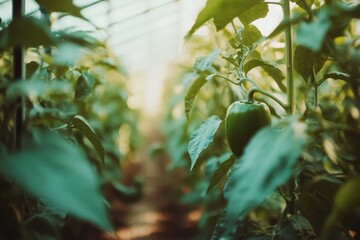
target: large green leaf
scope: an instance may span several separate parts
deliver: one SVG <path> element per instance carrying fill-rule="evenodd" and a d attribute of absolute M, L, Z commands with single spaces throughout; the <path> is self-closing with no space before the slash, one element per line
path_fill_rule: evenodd
<path fill-rule="evenodd" d="M 240 14 L 239 13 L 239 18 L 240 20 L 243 24 L 245 26 L 249 25 L 249 24 L 258 19 L 266 17 L 269 11 L 268 4 L 266 3 L 260 3 L 258 4 L 253 6 L 248 9 Z"/>
<path fill-rule="evenodd" d="M 284 92 L 286 92 L 286 87 L 282 81 L 285 77 L 280 69 L 275 66 L 272 64 L 264 61 L 260 59 L 252 59 L 245 64 L 243 69 L 246 74 L 252 69 L 259 66 L 263 68 L 275 81 L 278 85 L 280 89 Z"/>
<path fill-rule="evenodd" d="M 274 37 L 285 30 L 285 28 L 294 24 L 296 24 L 306 19 L 306 15 L 305 13 L 301 13 L 299 14 L 293 14 L 295 15 L 291 18 L 284 18 L 276 28 L 270 33 L 268 37 L 270 38 Z"/>
<path fill-rule="evenodd" d="M 305 81 L 308 79 L 314 68 L 316 74 L 317 73 L 318 73 L 324 65 L 327 59 L 327 56 L 321 53 L 314 53 L 307 48 L 302 46 L 297 46 L 295 50 L 294 57 L 294 67 L 296 71 L 300 74 Z"/>
<path fill-rule="evenodd" d="M 33 18 L 29 17 L 22 17 L 20 18 L 16 18 L 11 21 L 7 28 L 0 33 L 0 49 L 4 49 L 10 47 L 18 46 L 29 47 L 37 47 L 41 45 L 48 46 L 55 45 L 55 39 L 50 31 L 50 27 L 44 22 L 38 19 Z"/>
<path fill-rule="evenodd" d="M 69 213 L 94 223 L 103 229 L 110 230 L 111 226 L 107 216 L 105 203 L 100 192 L 100 180 L 96 172 L 79 148 L 67 141 L 59 135 L 52 133 L 35 131 L 33 138 L 24 142 L 23 147 L 20 151 L 2 157 L 2 161 L 0 161 L 0 171 L 2 175 L 20 186 L 40 199 L 44 199 L 58 209 Z"/>
<path fill-rule="evenodd" d="M 202 152 L 202 151 L 206 149 L 213 140 L 214 136 L 218 129 L 222 121 L 218 116 L 215 115 L 210 117 L 201 124 L 199 128 L 198 128 L 191 134 L 190 139 L 188 146 L 188 152 L 191 158 L 191 169 L 189 170 L 192 170 L 198 158 Z"/>
<path fill-rule="evenodd" d="M 321 234 L 324 223 L 330 212 L 332 207 L 334 197 L 341 184 L 339 180 L 333 177 L 319 176 L 300 185 L 302 192 L 297 202 L 298 207 L 303 216 L 310 222 L 315 232 L 320 235 Z"/>
<path fill-rule="evenodd" d="M 326 35 L 330 29 L 331 27 L 331 22 L 329 18 L 328 11 L 324 11 L 327 9 L 324 10 L 319 12 L 318 16 L 317 17 L 313 22 L 309 23 L 302 22 L 299 25 L 296 36 L 296 40 L 297 44 L 306 47 L 314 52 L 318 52 L 321 48 L 325 39 Z"/>
<path fill-rule="evenodd" d="M 266 196 L 271 193 L 278 187 L 286 182 L 292 174 L 294 166 L 306 142 L 305 137 L 306 125 L 294 119 L 290 119 L 286 122 L 282 122 L 275 127 L 277 128 L 267 127 L 262 129 L 253 137 L 248 145 L 245 149 L 243 156 L 238 158 L 230 172 L 229 177 L 224 190 L 224 195 L 228 202 L 226 217 L 229 230 L 239 220 L 243 220 L 249 211 L 263 202 Z"/>
<path fill-rule="evenodd" d="M 221 30 L 223 28 L 231 21 L 236 17 L 240 16 L 243 13 L 252 7 L 258 4 L 263 2 L 263 0 L 208 0 L 205 7 L 201 11 L 198 15 L 196 21 L 190 30 L 187 35 L 188 36 L 192 35 L 195 31 L 205 23 L 211 19 L 213 19 L 217 30 Z"/>
<path fill-rule="evenodd" d="M 355 215 L 360 207 L 360 191 L 359 193 L 360 185 L 360 178 L 356 178 L 348 181 L 342 186 L 336 194 L 333 208 L 325 224 L 324 233 L 325 233 L 333 226 L 339 221 L 341 221 L 345 218 L 352 218 L 351 214 Z M 358 227 L 358 221 L 356 225 Z"/>
<path fill-rule="evenodd" d="M 203 74 L 199 76 L 192 82 L 192 83 L 186 94 L 184 103 L 185 105 L 185 114 L 188 119 L 189 119 L 191 109 L 194 101 L 197 94 L 201 88 L 207 81 L 204 74 Z"/>
<path fill-rule="evenodd" d="M 97 152 L 103 164 L 104 164 L 105 151 L 103 146 L 99 138 L 86 120 L 82 116 L 76 115 L 78 116 L 75 116 L 70 120 L 69 127 L 77 129 L 77 130 L 89 140 Z"/>

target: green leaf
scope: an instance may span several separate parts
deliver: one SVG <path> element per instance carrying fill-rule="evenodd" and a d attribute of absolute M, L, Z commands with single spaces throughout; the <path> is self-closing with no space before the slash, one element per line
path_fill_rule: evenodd
<path fill-rule="evenodd" d="M 351 79 L 350 75 L 349 75 L 345 73 L 339 72 L 333 71 L 335 72 L 331 72 L 324 74 L 323 78 L 326 79 L 330 78 L 334 79 L 338 79 L 346 81 L 351 81 Z"/>
<path fill-rule="evenodd" d="M 325 233 L 333 226 L 347 216 L 354 214 L 355 210 L 360 208 L 360 191 L 359 193 L 360 185 L 360 178 L 355 178 L 348 181 L 340 188 L 336 194 L 333 207 L 329 217 L 327 218 L 324 229 L 323 228 L 323 233 Z"/>
<path fill-rule="evenodd" d="M 34 131 L 34 137 L 25 141 L 21 150 L 12 154 L 5 156 L 0 163 L 0 171 L 3 176 L 17 184 L 40 199 L 44 199 L 58 209 L 64 211 L 91 222 L 106 230 L 111 230 L 111 225 L 107 217 L 106 208 L 103 198 L 100 192 L 100 180 L 96 172 L 80 149 L 57 134 L 46 132 Z"/>
<path fill-rule="evenodd" d="M 248 27 L 247 25 L 242 33 L 242 43 L 247 46 L 251 46 L 263 36 L 256 26 L 252 25 L 248 25 Z"/>
<path fill-rule="evenodd" d="M 229 170 L 233 165 L 236 159 L 237 158 L 233 155 L 231 155 L 229 159 L 228 159 L 222 163 L 220 165 L 216 171 L 211 178 L 210 183 L 207 189 L 207 193 L 209 193 L 224 176 L 226 176 Z"/>
<path fill-rule="evenodd" d="M 197 94 L 201 88 L 207 81 L 204 74 L 203 74 L 199 76 L 192 82 L 192 83 L 186 94 L 184 104 L 185 102 L 185 113 L 188 120 L 189 118 L 191 109 L 195 98 Z"/>
<path fill-rule="evenodd" d="M 295 230 L 303 235 L 306 233 L 312 233 L 313 231 L 313 229 L 311 225 L 308 220 L 301 215 L 297 214 L 290 216 L 289 220 Z"/>
<path fill-rule="evenodd" d="M 324 65 L 328 57 L 321 53 L 314 53 L 307 48 L 302 46 L 297 46 L 295 50 L 294 57 L 294 67 L 296 71 L 300 74 L 305 81 L 307 80 L 312 72 L 314 66 L 315 73 L 318 73 Z"/>
<path fill-rule="evenodd" d="M 72 118 L 69 124 L 69 127 L 77 129 L 80 133 L 84 135 L 91 143 L 97 152 L 103 164 L 105 164 L 104 159 L 105 155 L 105 151 L 103 146 L 99 138 L 96 134 L 95 132 L 83 117 L 79 115 L 77 115 Z"/>
<path fill-rule="evenodd" d="M 81 76 L 78 78 L 75 91 L 75 99 L 78 100 L 85 100 L 89 95 L 92 91 L 94 87 L 95 83 L 95 78 L 90 74 L 86 71 L 83 71 Z"/>
<path fill-rule="evenodd" d="M 221 30 L 223 28 L 236 17 L 240 16 L 243 13 L 252 7 L 258 4 L 263 2 L 263 0 L 208 0 L 205 7 L 200 11 L 194 24 L 190 30 L 187 34 L 187 37 L 191 36 L 195 31 L 205 23 L 211 19 L 213 19 L 217 30 Z"/>
<path fill-rule="evenodd" d="M 244 70 L 246 74 L 252 69 L 259 66 L 263 68 L 263 70 L 267 72 L 275 81 L 278 85 L 280 89 L 284 92 L 286 92 L 286 87 L 283 83 L 282 80 L 285 78 L 281 70 L 276 67 L 270 63 L 264 61 L 260 59 L 251 59 L 253 60 L 249 60 L 244 66 Z"/>
<path fill-rule="evenodd" d="M 269 11 L 268 4 L 264 3 L 260 3 L 258 4 L 253 6 L 248 9 L 240 14 L 238 16 L 240 20 L 243 24 L 245 26 L 249 25 L 249 24 L 258 19 L 266 17 Z"/>
<path fill-rule="evenodd" d="M 206 149 L 213 140 L 214 136 L 218 129 L 222 121 L 218 116 L 215 115 L 210 117 L 201 124 L 199 128 L 198 128 L 191 134 L 190 139 L 188 146 L 188 152 L 191 158 L 191 166 L 190 170 L 192 170 L 199 156 L 202 152 L 202 151 Z"/>
<path fill-rule="evenodd" d="M 45 82 L 35 79 L 24 81 L 18 81 L 10 85 L 6 93 L 6 100 L 9 101 L 16 99 L 16 97 L 25 97 L 31 99 L 29 100 L 34 100 L 40 96 L 44 99 L 60 100 L 62 101 L 68 98 L 73 98 L 73 90 L 71 84 L 68 82 L 55 82 L 51 84 L 49 82 Z"/>
<path fill-rule="evenodd" d="M 268 38 L 270 38 L 274 37 L 284 31 L 286 27 L 290 26 L 294 24 L 296 24 L 306 19 L 306 15 L 305 13 L 301 13 L 299 14 L 293 14 L 295 15 L 291 18 L 287 18 L 283 19 L 277 27 L 269 34 Z"/>
<path fill-rule="evenodd" d="M 196 73 L 202 73 L 206 72 L 206 73 L 210 72 L 211 73 L 215 73 L 216 71 L 214 67 L 212 65 L 215 60 L 219 57 L 220 53 L 220 49 L 216 49 L 216 50 L 209 54 L 209 56 L 203 57 L 198 57 L 196 60 L 193 68 Z"/>
<path fill-rule="evenodd" d="M 48 46 L 55 45 L 56 42 L 50 30 L 50 26 L 48 26 L 45 22 L 38 19 L 33 18 L 29 17 L 23 17 L 19 18 L 16 18 L 12 20 L 6 29 L 1 32 L 0 39 L 0 49 L 3 49 L 16 46 L 31 47 L 37 47 L 41 45 Z"/>
<path fill-rule="evenodd" d="M 314 3 L 314 0 L 290 0 L 290 1 L 295 3 L 300 7 L 308 12 L 309 12 L 310 9 L 311 11 L 311 7 Z"/>
<path fill-rule="evenodd" d="M 292 174 L 296 162 L 305 144 L 305 133 L 306 125 L 293 119 L 289 119 L 288 122 L 282 122 L 275 128 L 267 127 L 260 130 L 251 140 L 247 147 L 245 148 L 244 155 L 237 159 L 230 173 L 224 189 L 224 195 L 228 202 L 226 217 L 228 224 L 228 229 L 232 228 L 236 221 L 243 220 L 249 211 L 263 202 L 266 196 L 271 193 L 278 187 L 286 182 Z M 285 124 L 285 127 L 279 128 Z"/>
<path fill-rule="evenodd" d="M 323 11 L 319 11 L 318 15 L 317 13 L 317 18 L 312 22 L 311 23 L 307 23 L 303 22 L 299 24 L 299 27 L 296 34 L 296 41 L 298 45 L 301 45 L 309 49 L 314 52 L 319 52 L 322 46 L 326 36 L 331 27 L 331 20 L 330 22 L 328 11 L 327 12 L 325 8 Z"/>
<path fill-rule="evenodd" d="M 39 63 L 36 62 L 36 61 L 32 61 L 26 64 L 26 78 L 30 78 L 36 71 L 39 67 Z"/>
<path fill-rule="evenodd" d="M 333 201 L 335 194 L 339 188 L 341 183 L 339 180 L 333 177 L 319 176 L 301 185 L 302 194 L 300 195 L 297 203 L 300 211 L 305 218 L 310 222 L 315 232 L 320 235 L 322 231 L 325 221 L 329 214 L 331 210 Z"/>
<path fill-rule="evenodd" d="M 53 12 L 57 12 L 68 13 L 74 16 L 79 17 L 85 19 L 81 13 L 81 11 L 82 9 L 73 4 L 73 0 L 64 0 L 60 1 L 46 0 L 35 0 L 40 6 L 42 8 L 48 12 L 50 13 Z"/>

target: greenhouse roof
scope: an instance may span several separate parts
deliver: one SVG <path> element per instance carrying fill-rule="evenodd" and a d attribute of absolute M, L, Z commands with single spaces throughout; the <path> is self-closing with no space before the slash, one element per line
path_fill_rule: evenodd
<path fill-rule="evenodd" d="M 106 39 L 113 50 L 121 59 L 129 69 L 135 71 L 154 66 L 154 64 L 163 64 L 178 55 L 182 47 L 183 37 L 193 22 L 199 9 L 204 5 L 204 0 L 193 1 L 191 0 L 75 0 L 74 3 L 83 9 L 81 13 L 102 30 L 96 32 L 101 38 Z M 84 21 L 70 17 L 60 18 L 55 27 L 61 28 L 74 27 L 74 25 L 80 29 L 95 30 L 94 27 Z M 5 21 L 10 20 L 12 4 L 10 0 L 0 1 L 0 17 Z M 38 6 L 34 0 L 25 0 L 25 10 L 26 14 L 31 15 L 40 16 L 40 11 Z"/>

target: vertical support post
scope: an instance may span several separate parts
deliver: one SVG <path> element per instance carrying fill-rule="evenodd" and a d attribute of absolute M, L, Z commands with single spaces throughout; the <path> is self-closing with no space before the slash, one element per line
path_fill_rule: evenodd
<path fill-rule="evenodd" d="M 20 97 L 17 101 L 16 107 L 17 107 L 14 118 L 13 141 L 13 149 L 19 149 L 21 145 L 22 134 L 23 116 L 23 101 Z M 14 81 L 17 81 L 23 79 L 25 75 L 24 52 L 24 47 L 20 46 L 15 46 L 13 50 L 13 73 Z M 12 0 L 12 18 L 15 19 L 24 16 L 25 12 L 25 0 Z"/>

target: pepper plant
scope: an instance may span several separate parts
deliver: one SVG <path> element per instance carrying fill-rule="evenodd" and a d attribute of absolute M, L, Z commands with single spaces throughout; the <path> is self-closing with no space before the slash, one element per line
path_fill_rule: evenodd
<path fill-rule="evenodd" d="M 359 107 L 360 53 L 358 32 L 360 13 L 360 5 L 357 1 L 285 0 L 278 2 L 258 0 L 208 0 L 187 35 L 190 40 L 197 29 L 211 20 L 218 32 L 216 39 L 219 47 L 207 56 L 198 58 L 193 68 L 193 77 L 185 95 L 185 113 L 190 123 L 194 121 L 190 115 L 197 111 L 196 104 L 203 103 L 201 95 L 206 85 L 217 87 L 221 84 L 230 86 L 231 91 L 214 96 L 222 109 L 226 93 L 235 102 L 228 105 L 227 114 L 217 114 L 216 108 L 211 107 L 206 119 L 191 132 L 188 144 L 188 152 L 191 159 L 190 169 L 195 171 L 207 170 L 209 163 L 218 153 L 211 155 L 212 145 L 217 144 L 218 135 L 227 137 L 227 143 L 234 154 L 228 154 L 217 163 L 207 179 L 207 193 L 215 192 L 217 183 L 221 185 L 225 205 L 211 234 L 211 239 L 356 239 L 360 236 L 359 220 L 360 195 L 358 191 L 360 184 L 360 153 L 357 146 L 360 139 L 359 122 L 360 114 Z M 253 22 L 267 16 L 271 3 L 283 9 L 283 20 L 269 36 L 263 36 Z M 253 113 L 261 104 L 266 104 L 271 111 L 272 124 L 267 118 L 268 109 Z M 235 112 L 232 104 L 240 104 Z M 229 152 L 225 146 L 222 153 Z M 225 130 L 221 127 L 225 122 Z"/>
<path fill-rule="evenodd" d="M 121 200 L 135 199 L 135 195 L 140 195 L 140 185 L 133 188 L 126 187 L 120 182 L 122 175 L 120 159 L 124 161 L 136 147 L 138 114 L 128 107 L 127 76 L 119 60 L 111 54 L 105 43 L 92 36 L 93 33 L 68 29 L 54 31 L 48 23 L 42 19 L 26 16 L 20 16 L 2 24 L 0 31 L 0 182 L 1 189 L 0 202 L 0 239 L 63 239 L 73 234 L 76 238 L 83 238 L 75 235 L 85 221 L 101 229 L 111 231 L 112 225 L 109 216 L 109 204 L 101 192 L 103 187 L 111 188 Z M 49 12 L 60 12 L 83 18 L 79 8 L 70 1 L 39 1 L 38 5 Z M 130 137 L 126 140 L 128 152 L 119 152 L 119 133 Z M 24 47 L 24 62 L 16 60 L 15 50 Z M 16 76 L 14 69 L 21 63 L 24 67 L 23 76 Z M 21 124 L 16 126 L 18 119 Z M 20 109 L 21 115 L 16 114 Z"/>

